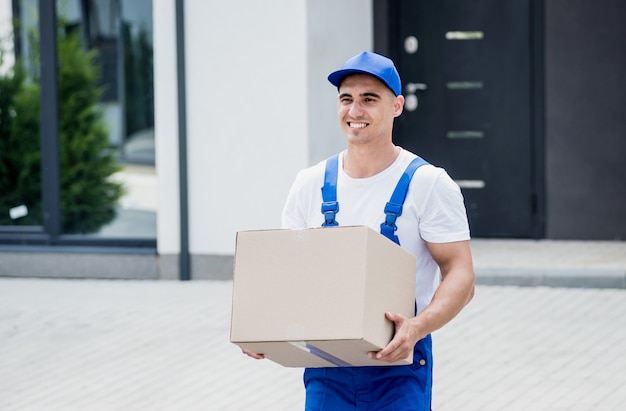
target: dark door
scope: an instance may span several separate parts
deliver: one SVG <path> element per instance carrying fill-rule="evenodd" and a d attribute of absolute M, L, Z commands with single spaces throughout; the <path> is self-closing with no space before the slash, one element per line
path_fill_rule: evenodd
<path fill-rule="evenodd" d="M 444 167 L 462 188 L 472 233 L 476 237 L 535 237 L 539 233 L 536 199 L 535 153 L 532 104 L 533 98 L 532 19 L 531 0 L 406 0 L 390 2 L 387 11 L 387 53 L 396 63 L 403 81 L 403 93 L 406 99 L 404 112 L 396 123 L 394 138 L 396 143 L 414 152 L 434 164 Z"/>

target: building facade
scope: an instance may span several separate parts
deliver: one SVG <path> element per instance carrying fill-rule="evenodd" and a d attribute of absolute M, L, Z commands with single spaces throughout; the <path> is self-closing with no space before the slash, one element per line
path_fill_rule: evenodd
<path fill-rule="evenodd" d="M 471 57 L 494 37 L 485 21 L 499 3 L 523 8 L 524 12 L 497 8 L 499 19 L 509 19 L 522 33 L 495 45 L 493 57 L 505 53 L 514 56 L 511 67 L 527 67 L 525 83 L 516 87 L 505 74 L 498 95 L 524 107 L 523 119 L 500 122 L 499 144 L 478 161 L 469 144 L 488 142 L 489 131 L 495 129 L 494 121 L 448 129 L 443 139 L 470 148 L 455 156 L 457 163 L 443 165 L 455 172 L 468 200 L 493 221 L 501 212 L 527 231 L 486 229 L 477 236 L 593 240 L 625 240 L 626 224 L 626 169 L 620 158 L 626 153 L 625 86 L 620 74 L 625 70 L 624 29 L 617 18 L 626 11 L 621 0 L 605 0 L 591 4 L 582 0 L 475 1 L 462 3 L 474 11 L 471 21 L 442 10 L 429 10 L 439 23 L 424 34 L 413 35 L 409 13 L 421 11 L 402 7 L 423 2 L 341 0 L 288 0 L 226 2 L 169 0 L 153 0 L 143 27 L 125 0 L 76 1 L 75 20 L 86 37 L 98 26 L 100 56 L 109 56 L 110 73 L 129 76 L 123 63 L 129 61 L 124 33 L 138 33 L 140 27 L 149 28 L 153 57 L 153 120 L 129 133 L 123 118 L 136 91 L 122 91 L 119 78 L 106 84 L 117 84 L 117 97 L 101 103 L 116 134 L 123 170 L 115 176 L 138 190 L 120 201 L 117 221 L 93 234 L 69 234 L 44 212 L 41 224 L 3 226 L 0 231 L 0 276 L 197 279 L 230 277 L 237 230 L 279 228 L 283 202 L 296 172 L 344 148 L 344 140 L 336 118 L 336 92 L 326 79 L 326 75 L 361 50 L 377 50 L 396 59 L 405 84 L 415 84 L 409 108 L 405 108 L 397 139 L 420 154 L 422 141 L 414 135 L 417 126 L 406 123 L 436 95 L 436 75 L 411 69 L 413 56 L 420 56 L 429 39 L 439 36 Z M 51 30 L 63 15 L 60 4 L 53 12 L 46 2 L 0 0 L 0 34 L 10 32 L 8 21 L 29 8 L 38 11 L 40 28 Z M 491 77 L 479 78 L 475 76 L 443 80 L 448 93 L 487 90 L 487 101 Z M 41 112 L 42 161 L 55 161 L 49 150 L 51 140 L 60 140 L 53 114 Z M 42 172 L 43 204 L 60 216 L 58 180 Z M 480 173 L 506 154 L 517 159 L 521 146 L 528 160 L 525 173 L 519 179 L 520 167 L 497 166 L 483 177 Z M 491 187 L 491 174 L 505 190 L 480 198 L 480 187 Z M 58 98 L 46 93 L 49 72 L 41 69 L 41 101 Z M 41 48 L 41 65 L 49 64 L 59 52 Z M 463 106 L 452 96 L 441 104 L 463 112 Z M 529 181 L 529 195 L 518 200 L 520 181 Z M 491 210 L 490 205 L 510 198 L 512 203 L 503 210 Z M 5 53 L 4 71 L 18 53 Z M 519 202 L 523 203 L 529 219 L 520 221 Z M 512 130 L 518 130 L 518 143 L 507 141 Z M 476 170 L 462 171 L 462 164 L 482 165 Z M 482 66 L 497 65 L 488 54 Z M 445 145 L 431 156 L 449 152 Z M 513 104 L 510 111 L 520 113 L 520 107 Z"/>

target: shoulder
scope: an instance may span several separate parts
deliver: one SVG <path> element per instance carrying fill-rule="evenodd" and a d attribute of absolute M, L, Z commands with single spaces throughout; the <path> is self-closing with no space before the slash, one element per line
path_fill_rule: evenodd
<path fill-rule="evenodd" d="M 427 158 L 423 158 L 425 164 L 419 167 L 416 171 L 412 182 L 417 181 L 421 185 L 427 184 L 428 185 L 433 185 L 441 178 L 445 179 L 448 175 L 444 169 L 429 162 Z M 402 149 L 399 165 L 404 169 L 416 158 L 419 156 L 405 149 Z"/>
<path fill-rule="evenodd" d="M 461 192 L 457 183 L 452 179 L 444 168 L 429 163 L 427 158 L 427 163 L 416 170 L 411 182 L 410 189 L 417 198 L 421 199 L 424 205 L 429 204 L 436 204 L 438 201 L 431 201 L 436 198 L 446 203 L 450 201 L 454 202 L 463 201 Z M 417 155 L 403 149 L 403 156 L 402 163 L 409 164 Z"/>

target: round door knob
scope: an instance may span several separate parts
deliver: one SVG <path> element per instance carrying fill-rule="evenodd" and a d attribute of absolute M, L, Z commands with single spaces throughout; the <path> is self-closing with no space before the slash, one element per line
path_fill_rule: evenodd
<path fill-rule="evenodd" d="M 410 36 L 405 39 L 404 44 L 405 51 L 409 54 L 413 54 L 417 52 L 419 45 L 418 39 L 414 36 Z"/>
<path fill-rule="evenodd" d="M 418 99 L 416 95 L 414 94 L 410 94 L 405 97 L 404 107 L 406 111 L 414 111 L 417 109 L 418 105 Z"/>

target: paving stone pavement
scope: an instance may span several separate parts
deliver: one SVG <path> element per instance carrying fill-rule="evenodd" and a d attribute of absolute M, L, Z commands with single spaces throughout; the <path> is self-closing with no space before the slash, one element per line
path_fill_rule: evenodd
<path fill-rule="evenodd" d="M 50 410 L 197 410 L 274 411 L 303 409 L 302 370 L 284 368 L 267 360 L 258 361 L 245 357 L 229 340 L 230 308 L 232 281 L 194 281 L 190 282 L 16 279 L 0 278 L 0 411 Z M 479 285 L 473 302 L 452 323 L 434 334 L 435 360 L 434 410 L 626 410 L 626 290 L 488 286 Z"/>

